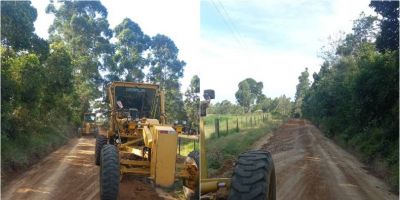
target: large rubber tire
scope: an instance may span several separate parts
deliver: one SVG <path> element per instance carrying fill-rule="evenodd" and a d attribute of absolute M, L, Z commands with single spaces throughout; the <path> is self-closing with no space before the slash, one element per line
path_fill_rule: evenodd
<path fill-rule="evenodd" d="M 188 158 L 189 157 L 194 160 L 198 168 L 199 166 L 199 162 L 200 156 L 199 151 L 193 150 L 195 151 L 193 151 L 188 154 Z"/>
<path fill-rule="evenodd" d="M 97 135 L 96 137 L 95 152 L 95 164 L 99 166 L 100 164 L 100 160 L 101 162 L 100 157 L 101 151 L 104 145 L 107 144 L 107 138 L 105 136 L 101 135 Z"/>
<path fill-rule="evenodd" d="M 119 188 L 120 176 L 120 170 L 119 155 L 117 147 L 113 145 L 105 144 L 101 151 L 101 155 L 100 178 L 100 194 L 101 200 L 114 200 L 118 199 Z"/>
<path fill-rule="evenodd" d="M 200 170 L 199 163 L 200 155 L 198 151 L 193 151 L 189 153 L 185 162 L 185 163 L 190 164 L 190 163 L 194 164 L 197 169 L 197 175 L 195 175 L 194 179 L 190 180 L 183 180 L 183 189 L 184 195 L 186 199 L 190 199 L 192 200 L 199 199 L 199 180 Z M 193 183 L 198 183 L 194 187 L 193 189 Z"/>
<path fill-rule="evenodd" d="M 276 200 L 276 184 L 275 171 L 271 153 L 260 150 L 253 150 L 241 154 L 236 162 L 234 171 L 232 177 L 231 183 L 231 187 L 228 199 L 237 200 L 252 200 L 256 199 L 271 200 Z"/>

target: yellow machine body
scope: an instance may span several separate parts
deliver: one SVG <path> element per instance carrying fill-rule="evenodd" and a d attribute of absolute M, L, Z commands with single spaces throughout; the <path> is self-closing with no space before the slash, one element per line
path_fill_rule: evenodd
<path fill-rule="evenodd" d="M 95 117 L 96 119 L 95 113 L 84 113 L 84 119 L 82 123 L 81 133 L 86 134 L 86 135 L 96 133 L 98 128 L 95 122 Z"/>
<path fill-rule="evenodd" d="M 164 126 L 154 126 L 153 131 L 154 129 L 155 141 L 153 144 L 152 152 L 151 169 L 151 177 L 154 178 L 156 184 L 162 186 L 166 187 L 170 186 L 174 183 L 175 179 L 175 169 L 177 149 L 177 134 L 172 127 Z"/>
<path fill-rule="evenodd" d="M 158 85 L 141 83 L 115 82 L 109 85 L 107 89 L 107 94 L 111 110 L 110 114 L 109 129 L 107 133 L 108 141 L 113 140 L 118 148 L 120 156 L 120 175 L 129 174 L 147 176 L 159 186 L 168 187 L 172 186 L 176 178 L 191 179 L 198 178 L 198 173 L 193 173 L 192 165 L 185 164 L 185 157 L 177 155 L 177 147 L 178 135 L 174 128 L 170 125 L 165 124 L 166 118 L 164 107 L 164 93 L 160 90 Z M 130 87 L 132 91 L 146 90 L 155 95 L 151 102 L 146 102 L 150 112 L 145 111 L 146 116 L 142 116 L 139 111 L 139 117 L 135 118 L 130 114 L 121 109 L 121 103 L 116 99 L 132 98 L 120 91 L 128 90 Z M 140 109 L 123 108 L 136 113 Z M 130 102 L 125 101 L 126 105 Z M 115 94 L 118 89 L 119 93 Z M 132 97 L 137 99 L 137 96 Z"/>
<path fill-rule="evenodd" d="M 179 134 L 183 134 L 184 133 L 183 130 L 184 126 L 180 124 L 175 125 L 173 126 L 177 133 Z"/>

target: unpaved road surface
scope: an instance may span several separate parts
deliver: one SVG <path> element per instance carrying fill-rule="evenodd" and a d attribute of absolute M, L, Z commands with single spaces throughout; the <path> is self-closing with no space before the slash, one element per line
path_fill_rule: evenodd
<path fill-rule="evenodd" d="M 63 200 L 80 199 L 85 200 L 100 199 L 99 192 L 99 167 L 94 164 L 94 149 L 95 139 L 91 137 L 83 137 L 81 138 L 72 140 L 66 145 L 51 154 L 35 165 L 29 170 L 18 176 L 4 187 L 1 192 L 1 199 L 8 200 L 54 200 L 52 199 Z M 120 187 L 119 200 L 129 199 L 164 199 L 159 196 L 155 189 L 141 180 L 131 177 L 127 177 L 121 182 Z"/>
<path fill-rule="evenodd" d="M 364 165 L 357 161 L 357 159 L 336 145 L 327 138 L 322 135 L 318 129 L 309 123 L 303 120 L 291 120 L 279 128 L 272 137 L 268 138 L 260 147 L 271 152 L 274 160 L 277 180 L 277 199 L 336 199 L 340 200 L 351 199 L 398 199 L 398 196 L 390 193 L 387 185 L 381 180 L 369 174 Z"/>

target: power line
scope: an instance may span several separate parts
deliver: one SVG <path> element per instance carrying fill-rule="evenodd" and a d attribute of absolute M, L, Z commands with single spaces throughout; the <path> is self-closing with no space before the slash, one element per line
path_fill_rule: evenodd
<path fill-rule="evenodd" d="M 220 8 L 221 6 L 223 10 L 226 15 L 228 23 L 230 24 L 233 29 L 233 30 L 237 35 L 239 38 L 239 42 L 240 40 L 243 46 L 243 43 L 245 47 L 247 50 L 247 45 L 245 41 L 244 41 L 242 36 L 240 32 L 240 30 L 239 32 L 235 25 L 232 21 L 233 21 L 232 18 L 225 8 L 225 7 L 222 3 L 221 1 L 217 0 L 218 4 L 219 2 Z"/>
<path fill-rule="evenodd" d="M 221 11 L 218 7 L 218 5 L 213 1 L 215 0 L 211 0 L 212 3 L 214 7 L 217 11 L 220 16 L 221 16 L 226 26 L 227 26 L 234 37 L 237 43 L 244 48 L 248 49 L 246 47 L 240 39 L 240 36 L 238 36 L 237 32 L 228 20 L 227 18 L 229 15 L 226 17 Z M 227 13 L 224 7 L 222 6 L 223 10 L 224 8 L 225 13 Z"/>

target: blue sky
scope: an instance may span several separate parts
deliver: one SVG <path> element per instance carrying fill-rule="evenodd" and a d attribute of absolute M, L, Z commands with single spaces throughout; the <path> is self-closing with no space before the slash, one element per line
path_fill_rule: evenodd
<path fill-rule="evenodd" d="M 334 1 L 330 0 L 300 0 L 296 1 L 288 0 L 273 1 L 259 0 L 248 1 L 240 0 L 235 1 L 219 0 L 200 0 L 200 58 L 202 68 L 200 72 L 202 89 L 213 88 L 216 92 L 216 102 L 226 99 L 235 102 L 234 94 L 237 89 L 237 84 L 242 80 L 249 77 L 264 83 L 264 93 L 270 97 L 276 97 L 283 94 L 293 98 L 300 73 L 308 66 L 310 75 L 318 70 L 322 61 L 318 56 L 321 47 L 327 44 L 327 37 L 338 35 L 339 31 L 351 32 L 352 21 L 356 19 L 361 12 L 372 13 L 372 10 L 368 7 L 369 1 L 365 0 L 353 1 L 338 0 Z"/>
<path fill-rule="evenodd" d="M 293 98 L 299 74 L 308 66 L 310 73 L 317 72 L 322 61 L 317 55 L 321 47 L 327 44 L 327 37 L 337 35 L 339 31 L 351 32 L 352 21 L 356 19 L 362 11 L 373 13 L 368 6 L 369 0 L 356 0 L 352 1 L 344 0 L 257 0 L 167 0 L 126 1 L 100 0 L 108 11 L 108 20 L 112 29 L 126 17 L 138 23 L 146 34 L 153 36 L 159 33 L 169 36 L 175 43 L 180 50 L 179 57 L 187 63 L 182 81 L 182 91 L 186 90 L 191 78 L 195 73 L 200 75 L 202 89 L 216 89 L 216 102 L 226 99 L 235 102 L 234 94 L 240 81 L 246 78 L 251 77 L 264 83 L 264 93 L 270 97 L 276 97 L 283 94 Z M 38 18 L 35 23 L 36 33 L 43 38 L 49 37 L 47 31 L 54 18 L 50 15 L 45 14 L 46 0 L 32 0 L 33 5 L 38 11 Z"/>

